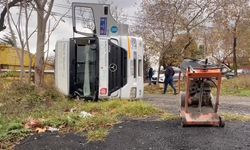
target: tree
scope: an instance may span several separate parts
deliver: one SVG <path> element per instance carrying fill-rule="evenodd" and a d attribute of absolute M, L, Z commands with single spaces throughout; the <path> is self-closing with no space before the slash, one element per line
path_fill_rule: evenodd
<path fill-rule="evenodd" d="M 1 44 L 5 44 L 13 46 L 16 45 L 15 40 L 12 39 L 11 34 L 12 33 L 9 33 L 4 35 L 2 36 L 4 37 L 0 38 L 0 42 Z M 16 36 L 15 37 L 16 39 Z"/>
<path fill-rule="evenodd" d="M 29 67 L 29 76 L 28 80 L 30 81 L 31 77 L 31 68 L 32 64 L 33 56 L 30 52 L 29 45 L 29 40 L 35 32 L 37 30 L 35 30 L 31 33 L 29 33 L 29 25 L 28 27 L 29 20 L 33 11 L 32 7 L 30 10 L 28 7 L 28 0 L 23 0 L 18 3 L 19 6 L 17 7 L 19 10 L 19 12 L 17 18 L 14 18 L 9 10 L 7 10 L 7 16 L 8 26 L 10 30 L 11 38 L 16 43 L 12 45 L 16 50 L 17 55 L 19 59 L 20 65 L 20 80 L 23 81 L 25 72 L 24 67 L 24 61 L 25 49 L 27 49 L 29 54 L 29 62 L 30 60 Z M 21 47 L 22 48 L 18 48 L 16 39 L 15 34 L 17 34 L 17 38 Z M 23 16 L 23 11 L 25 12 Z M 25 19 L 24 17 L 25 15 Z"/>
<path fill-rule="evenodd" d="M 233 63 L 233 67 L 235 75 L 237 75 L 237 67 L 238 69 L 237 60 L 237 54 L 239 41 L 239 28 L 242 22 L 247 18 L 248 18 L 247 12 L 249 11 L 249 0 L 236 0 L 238 1 L 232 0 L 221 0 L 219 4 L 220 5 L 220 9 L 218 10 L 216 15 L 214 19 L 214 22 L 221 25 L 224 28 L 231 34 L 232 44 Z"/>
<path fill-rule="evenodd" d="M 124 11 L 123 8 L 119 8 L 119 7 L 113 4 L 115 3 L 111 0 L 99 0 L 99 3 L 110 4 L 111 6 L 111 14 L 115 20 L 119 23 L 124 23 L 127 21 L 127 17 L 125 13 L 124 15 Z"/>
<path fill-rule="evenodd" d="M 9 9 L 16 6 L 18 6 L 19 3 L 23 1 L 24 0 L 13 0 L 9 2 L 5 0 L 0 0 L 0 3 L 5 5 L 3 5 L 3 10 L 1 11 L 0 22 L 0 32 L 6 29 L 6 26 L 4 25 L 5 17 L 7 13 L 7 10 L 11 10 Z M 8 3 L 7 5 L 5 4 Z"/>
<path fill-rule="evenodd" d="M 28 0 L 24 0 L 24 4 L 25 18 L 25 41 L 26 39 L 25 45 L 27 50 L 29 54 L 29 75 L 28 79 L 30 83 L 31 81 L 32 71 L 33 57 L 34 57 L 31 53 L 30 48 L 29 41 L 31 37 L 35 32 L 37 30 L 36 28 L 33 32 L 32 31 L 30 35 L 29 32 L 29 21 L 34 8 L 29 9 Z"/>
<path fill-rule="evenodd" d="M 22 8 L 24 7 L 20 6 L 19 9 L 19 14 L 17 20 L 17 22 L 15 22 L 13 18 L 11 13 L 10 12 L 8 8 L 7 11 L 7 16 L 8 24 L 12 38 L 15 42 L 14 41 L 15 45 L 13 46 L 16 50 L 16 52 L 19 59 L 20 65 L 20 80 L 23 81 L 24 75 L 25 74 L 24 67 L 24 42 L 22 38 L 21 21 Z M 13 23 L 14 27 L 16 30 L 20 44 L 21 44 L 21 54 L 19 48 L 17 47 L 17 43 L 15 39 L 15 33 L 13 27 L 12 29 L 12 25 Z M 7 5 L 6 7 L 9 8 Z M 8 3 L 6 4 L 8 5 Z"/>
<path fill-rule="evenodd" d="M 243 60 L 238 62 L 239 65 L 248 65 L 249 67 L 250 63 L 250 40 L 249 42 L 250 36 L 250 27 L 249 29 L 250 22 L 249 20 L 250 18 L 249 18 L 245 20 L 243 20 L 238 29 L 238 33 L 239 37 L 238 38 L 238 51 L 237 56 L 239 60 Z M 248 10 L 249 11 L 250 13 L 250 10 Z"/>
<path fill-rule="evenodd" d="M 36 54 L 35 73 L 35 84 L 37 87 L 41 87 L 43 86 L 44 74 L 44 56 L 45 42 L 46 30 L 47 22 L 51 13 L 52 8 L 54 3 L 54 0 L 34 0 L 34 3 L 36 4 L 33 5 L 36 10 L 37 14 L 37 39 Z"/>
<path fill-rule="evenodd" d="M 141 9 L 138 14 L 140 17 L 138 23 L 135 27 L 135 33 L 142 36 L 147 46 L 146 50 L 150 50 L 151 57 L 157 56 L 159 65 L 158 70 L 160 70 L 160 67 L 170 62 L 175 62 L 178 64 L 187 54 L 191 57 L 196 57 L 197 52 L 197 48 L 195 40 L 194 35 L 196 29 L 198 28 L 210 19 L 216 11 L 218 9 L 215 0 L 159 0 L 161 1 L 153 0 L 149 0 L 141 2 Z M 176 44 L 179 43 L 179 45 Z"/>
<path fill-rule="evenodd" d="M 182 1 L 181 10 L 181 16 L 178 17 L 179 24 L 181 28 L 182 32 L 184 32 L 186 35 L 186 43 L 183 47 L 181 52 L 184 57 L 185 52 L 195 39 L 193 38 L 192 33 L 195 30 L 212 18 L 214 14 L 218 9 L 217 1 L 215 0 L 184 0 Z"/>
<path fill-rule="evenodd" d="M 176 38 L 173 45 L 173 50 L 176 52 L 173 58 L 174 58 L 177 65 L 180 65 L 180 62 L 182 62 L 183 58 L 192 58 L 197 59 L 201 57 L 201 54 L 197 46 L 197 42 L 196 44 L 195 40 L 189 41 L 189 39 L 195 39 L 192 37 L 188 37 L 192 35 L 183 34 L 179 34 L 181 35 L 176 36 Z M 189 45 L 183 53 L 182 51 L 185 46 L 186 46 L 187 42 L 188 41 L 190 42 Z M 181 52 L 184 55 L 180 55 Z"/>
<path fill-rule="evenodd" d="M 160 72 L 160 67 L 166 62 L 162 60 L 170 60 L 167 58 L 171 58 L 173 52 L 171 51 L 172 49 L 172 44 L 177 31 L 178 26 L 177 25 L 177 18 L 180 14 L 180 8 L 181 2 L 177 0 L 163 0 L 161 1 L 149 0 L 147 1 L 142 1 L 141 5 L 141 9 L 138 13 L 139 16 L 141 16 L 140 19 L 135 27 L 136 29 L 135 33 L 141 35 L 145 41 L 147 50 L 152 51 L 150 52 L 151 56 L 153 54 L 158 56 L 159 57 L 158 62 L 159 66 L 158 68 L 158 72 Z"/>

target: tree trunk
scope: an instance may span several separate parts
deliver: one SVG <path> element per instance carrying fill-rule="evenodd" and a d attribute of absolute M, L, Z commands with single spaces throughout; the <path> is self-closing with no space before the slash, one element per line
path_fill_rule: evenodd
<path fill-rule="evenodd" d="M 33 57 L 32 59 L 32 53 L 31 55 L 29 51 L 29 65 L 28 78 L 28 82 L 31 83 L 32 70 L 32 66 L 33 60 L 32 61 Z"/>
<path fill-rule="evenodd" d="M 237 62 L 237 57 L 236 53 L 237 55 L 236 51 L 237 45 L 237 41 L 236 28 L 234 28 L 233 39 L 233 67 L 235 76 L 237 76 L 238 75 L 237 70 L 238 69 Z"/>
<path fill-rule="evenodd" d="M 25 70 L 24 69 L 24 49 L 25 49 L 23 45 L 21 51 L 20 65 L 20 77 L 21 81 L 24 81 Z"/>
<path fill-rule="evenodd" d="M 44 45 L 46 29 L 46 22 L 43 17 L 44 16 L 44 12 L 41 10 L 37 10 L 37 43 L 36 56 L 35 73 L 35 84 L 37 87 L 41 87 L 43 86 L 44 72 Z"/>
<path fill-rule="evenodd" d="M 185 57 L 185 53 L 188 48 L 191 44 L 193 40 L 193 39 L 190 34 L 190 30 L 188 28 L 187 30 L 187 35 L 188 39 L 187 44 L 186 42 L 183 48 L 182 47 L 181 53 L 182 57 Z"/>
<path fill-rule="evenodd" d="M 156 84 L 159 85 L 159 79 L 160 75 L 161 63 L 161 59 L 159 59 L 159 64 L 158 69 L 157 80 Z"/>
<path fill-rule="evenodd" d="M 10 4 L 8 3 L 7 2 L 6 7 L 7 19 L 11 35 L 11 37 L 13 41 L 14 45 L 13 45 L 15 49 L 20 65 L 20 69 L 21 69 L 20 73 L 20 77 L 19 77 L 22 82 L 23 80 L 23 71 L 22 67 L 21 67 L 23 63 L 22 58 L 22 52 L 21 55 L 17 46 L 17 42 L 15 37 L 15 33 L 12 27 L 12 25 L 10 21 L 10 12 L 9 10 L 10 6 L 7 6 Z M 21 15 L 20 13 L 19 15 Z"/>
<path fill-rule="evenodd" d="M 30 16 L 28 14 L 28 7 L 27 0 L 24 0 L 25 4 L 24 6 L 25 14 L 25 37 L 27 49 L 29 58 L 28 78 L 28 83 L 31 83 L 32 69 L 33 58 L 31 52 L 30 53 L 29 38 L 29 22 Z"/>
<path fill-rule="evenodd" d="M 47 22 L 49 17 L 51 13 L 52 8 L 54 3 L 54 0 L 49 1 L 45 0 L 44 1 L 38 0 L 34 0 L 35 3 L 37 7 L 37 44 L 36 55 L 35 74 L 35 83 L 36 87 L 40 88 L 43 86 L 44 80 L 44 50 L 45 44 L 46 28 Z M 45 8 L 48 8 L 47 12 L 46 10 L 45 12 Z"/>

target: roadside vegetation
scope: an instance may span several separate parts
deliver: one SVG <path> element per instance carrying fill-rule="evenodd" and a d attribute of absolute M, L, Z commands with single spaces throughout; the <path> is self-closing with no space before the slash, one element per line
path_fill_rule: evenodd
<path fill-rule="evenodd" d="M 235 121 L 246 122 L 250 122 L 250 115 L 241 115 L 237 114 L 225 113 L 220 114 L 224 117 L 225 121 Z"/>
<path fill-rule="evenodd" d="M 87 137 L 89 141 L 104 140 L 112 126 L 119 123 L 126 119 L 142 119 L 150 117 L 155 117 L 165 121 L 179 120 L 180 116 L 161 111 L 142 101 L 115 100 L 95 102 L 77 101 L 68 99 L 59 93 L 52 87 L 47 87 L 37 90 L 34 85 L 32 85 L 20 82 L 7 78 L 0 78 L 0 149 L 9 148 L 26 136 L 36 133 L 49 131 L 45 129 L 51 128 L 63 133 L 73 132 Z M 228 80 L 224 80 L 223 83 L 222 94 L 225 95 L 246 96 L 250 96 L 250 81 L 248 80 L 248 76 L 240 76 L 240 77 Z M 222 114 L 225 118 L 226 121 L 237 121 L 250 122 L 250 116 L 242 116 L 234 114 Z M 150 94 L 162 94 L 163 86 L 151 85 L 153 86 L 145 86 L 145 93 Z M 33 127 L 29 127 L 30 124 L 35 122 L 38 123 Z M 184 89 L 184 83 L 182 83 L 180 88 Z M 170 89 L 169 87 L 169 94 L 173 93 Z"/>
<path fill-rule="evenodd" d="M 239 76 L 239 77 L 227 80 L 223 80 L 222 91 L 222 95 L 237 96 L 239 96 L 250 97 L 250 76 L 248 75 L 244 76 Z"/>
<path fill-rule="evenodd" d="M 34 85 L 17 82 L 12 82 L 5 79 L 4 80 L 0 78 L 1 81 L 0 88 L 0 149 L 9 148 L 21 139 L 36 132 L 45 132 L 47 128 L 52 128 L 54 130 L 58 130 L 63 133 L 74 132 L 88 137 L 88 141 L 104 140 L 112 126 L 123 121 L 125 119 L 141 119 L 149 117 L 157 117 L 159 118 L 162 113 L 161 111 L 142 101 L 114 100 L 95 102 L 88 102 L 69 100 L 59 93 L 52 87 L 47 87 L 41 90 L 37 90 Z"/>

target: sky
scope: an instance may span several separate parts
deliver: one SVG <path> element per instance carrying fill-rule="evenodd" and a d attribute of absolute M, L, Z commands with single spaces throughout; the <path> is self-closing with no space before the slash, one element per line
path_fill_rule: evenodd
<path fill-rule="evenodd" d="M 68 16 L 62 19 L 62 20 L 52 34 L 49 41 L 49 48 L 48 48 L 46 44 L 45 51 L 49 49 L 51 55 L 53 55 L 53 51 L 55 48 L 56 41 L 59 40 L 72 38 L 73 34 L 72 25 L 72 19 L 70 18 L 71 14 L 71 10 L 69 10 L 72 1 L 73 2 L 93 3 L 97 3 L 101 0 L 54 0 L 54 5 L 52 11 L 55 15 L 56 17 L 50 19 L 50 29 L 52 29 L 54 25 L 59 19 L 60 17 L 68 11 L 67 15 Z M 128 24 L 133 24 L 135 21 L 134 17 L 136 16 L 136 12 L 138 9 L 138 4 L 139 4 L 141 0 L 112 0 L 114 5 L 118 6 L 118 7 L 123 9 L 124 15 L 128 15 Z M 32 32 L 36 27 L 36 12 L 34 12 L 31 18 L 29 27 L 29 31 Z M 35 53 L 36 45 L 36 36 L 35 34 L 31 37 L 30 42 L 30 48 L 32 53 Z M 14 18 L 18 16 L 18 10 L 16 9 L 12 9 L 11 11 Z M 0 36 L 1 36 L 7 32 L 8 32 L 8 29 L 3 32 L 0 32 Z M 7 26 L 7 22 L 6 20 L 6 24 Z"/>

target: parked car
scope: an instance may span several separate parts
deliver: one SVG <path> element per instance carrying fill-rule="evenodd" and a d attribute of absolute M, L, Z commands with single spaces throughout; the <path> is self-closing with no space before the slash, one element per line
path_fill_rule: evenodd
<path fill-rule="evenodd" d="M 179 80 L 179 74 L 180 72 L 181 74 L 180 78 L 182 81 L 183 79 L 183 73 L 181 73 L 181 70 L 181 69 L 177 67 L 173 67 L 173 68 L 175 72 L 174 76 L 173 77 L 173 81 L 176 82 Z M 159 83 L 164 83 L 165 79 L 165 70 L 161 70 L 160 72 L 159 79 Z M 151 79 L 151 82 L 155 84 L 156 84 L 158 76 L 158 71 L 154 71 L 154 73 Z"/>
<path fill-rule="evenodd" d="M 153 73 L 153 77 L 152 75 L 151 81 L 154 85 L 155 84 L 157 83 L 158 71 L 155 71 L 154 69 Z"/>
<path fill-rule="evenodd" d="M 225 73 L 224 75 L 227 79 L 231 79 L 235 77 L 235 75 L 234 70 L 230 70 L 230 71 Z M 238 69 L 237 72 L 238 75 L 248 74 L 242 69 Z"/>

